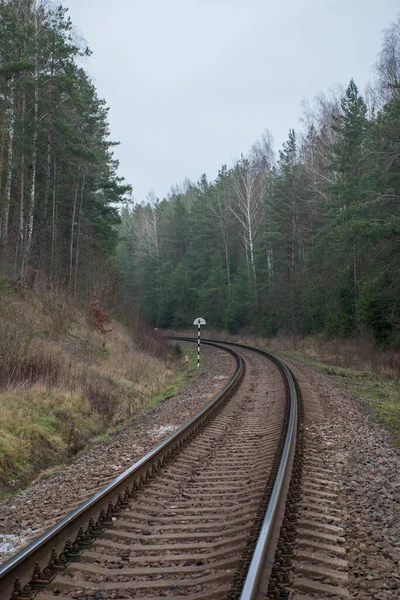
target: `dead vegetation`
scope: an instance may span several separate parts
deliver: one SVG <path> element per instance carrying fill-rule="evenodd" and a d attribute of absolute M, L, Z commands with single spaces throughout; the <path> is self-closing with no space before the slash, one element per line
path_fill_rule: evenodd
<path fill-rule="evenodd" d="M 270 339 L 245 335 L 232 336 L 208 329 L 206 337 L 257 346 L 266 350 L 287 355 L 319 370 L 330 376 L 348 389 L 373 416 L 376 421 L 385 425 L 390 432 L 394 443 L 400 446 L 400 349 L 385 349 L 376 344 L 372 336 L 364 334 L 352 339 L 327 339 L 322 336 L 314 336 L 298 339 L 282 334 Z"/>
<path fill-rule="evenodd" d="M 42 469 L 63 461 L 83 448 L 89 440 L 139 413 L 154 397 L 170 387 L 179 376 L 179 360 L 162 339 L 157 339 L 152 329 L 147 327 L 136 314 L 129 328 L 114 320 L 96 302 L 96 318 L 91 308 L 78 307 L 68 297 L 56 292 L 47 292 L 43 294 L 27 293 L 22 297 L 3 282 L 0 292 L 0 492 L 7 492 L 26 484 Z M 96 324 L 97 316 L 101 322 L 101 328 Z"/>
<path fill-rule="evenodd" d="M 378 375 L 396 380 L 400 378 L 400 348 L 394 348 L 386 349 L 378 344 L 371 334 L 363 333 L 356 337 L 346 339 L 340 338 L 329 339 L 322 335 L 308 336 L 303 338 L 291 336 L 283 332 L 272 338 L 259 337 L 245 334 L 233 335 L 207 328 L 202 334 L 203 338 L 211 338 L 259 346 L 276 352 L 299 353 L 310 359 L 346 369 L 367 371 Z M 196 331 L 181 331 L 180 335 L 195 336 Z"/>

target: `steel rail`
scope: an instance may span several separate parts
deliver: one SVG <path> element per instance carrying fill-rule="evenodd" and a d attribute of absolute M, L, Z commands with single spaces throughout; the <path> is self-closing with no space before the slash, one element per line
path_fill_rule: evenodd
<path fill-rule="evenodd" d="M 211 345 L 228 352 L 234 357 L 236 364 L 236 369 L 230 380 L 218 394 L 202 409 L 186 423 L 159 444 L 131 466 L 36 539 L 0 566 L 0 600 L 10 600 L 13 593 L 15 581 L 18 577 L 22 587 L 31 583 L 34 563 L 39 563 L 40 569 L 46 569 L 53 549 L 58 553 L 62 553 L 67 539 L 74 539 L 78 534 L 80 528 L 87 530 L 89 519 L 98 519 L 99 511 L 110 509 L 110 503 L 116 506 L 121 505 L 122 495 L 128 491 L 128 487 L 137 485 L 142 482 L 193 435 L 204 425 L 232 394 L 243 379 L 245 371 L 245 366 L 242 358 L 238 353 L 215 342 Z"/>
<path fill-rule="evenodd" d="M 277 356 L 258 348 L 236 343 L 219 340 L 204 339 L 203 343 L 215 343 L 238 347 L 260 354 L 273 361 L 281 371 L 287 388 L 289 403 L 289 417 L 287 421 L 284 444 L 274 485 L 256 544 L 241 593 L 240 600 L 266 600 L 268 593 L 268 587 L 279 537 L 279 533 L 284 516 L 286 500 L 290 483 L 296 446 L 299 411 L 297 390 L 294 377 L 288 366 Z M 177 339 L 186 339 L 182 337 Z"/>

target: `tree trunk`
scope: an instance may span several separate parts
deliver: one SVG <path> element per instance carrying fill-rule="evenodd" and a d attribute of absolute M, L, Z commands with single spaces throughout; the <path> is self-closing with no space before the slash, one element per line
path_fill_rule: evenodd
<path fill-rule="evenodd" d="M 359 289 L 359 284 L 357 252 L 357 245 L 355 240 L 353 243 L 353 297 L 354 305 L 355 325 L 358 332 L 359 326 L 359 311 L 358 307 Z"/>
<path fill-rule="evenodd" d="M 7 122 L 7 115 L 8 93 L 8 77 L 5 77 L 5 82 L 4 95 L 2 117 L 2 129 L 1 138 L 0 161 L 0 199 L 2 192 L 3 169 L 4 161 L 4 155 L 6 134 Z"/>
<path fill-rule="evenodd" d="M 292 202 L 292 232 L 291 255 L 291 272 L 290 285 L 291 307 L 292 331 L 294 348 L 295 345 L 297 329 L 296 308 L 296 287 L 295 282 L 297 239 L 297 202 L 295 185 L 295 181 L 293 181 Z"/>
<path fill-rule="evenodd" d="M 270 294 L 272 294 L 273 284 L 273 273 L 274 269 L 273 260 L 273 252 L 270 241 L 268 244 L 267 251 L 267 260 L 268 278 L 269 290 Z"/>
<path fill-rule="evenodd" d="M 56 190 L 57 176 L 56 163 L 56 159 L 54 159 L 53 174 L 53 189 L 52 212 L 52 240 L 51 249 L 50 272 L 50 281 L 55 281 L 54 272 L 53 274 L 54 266 L 54 260 L 56 237 Z"/>
<path fill-rule="evenodd" d="M 42 254 L 46 231 L 50 190 L 52 154 L 52 132 L 53 120 L 52 109 L 53 89 L 54 67 L 54 53 L 51 66 L 49 90 L 50 108 L 48 115 L 47 136 L 47 149 L 45 189 L 44 193 L 43 202 L 42 215 L 38 231 L 33 262 L 33 267 L 31 277 L 30 286 L 33 287 L 36 276 L 39 269 L 41 256 Z"/>
<path fill-rule="evenodd" d="M 86 180 L 86 169 L 83 174 L 83 178 L 81 190 L 81 194 L 79 210 L 78 225 L 77 235 L 76 256 L 75 265 L 74 288 L 74 295 L 76 295 L 77 288 L 78 266 L 79 264 L 80 236 L 82 217 L 82 210 L 85 184 Z"/>
<path fill-rule="evenodd" d="M 76 184 L 74 196 L 73 209 L 71 223 L 70 246 L 70 254 L 69 275 L 69 288 L 72 289 L 73 265 L 73 255 L 74 237 L 75 223 L 77 203 L 80 179 L 80 165 L 79 167 L 78 174 L 78 178 Z"/>
<path fill-rule="evenodd" d="M 25 122 L 26 100 L 26 96 L 25 91 L 23 91 L 22 102 L 22 109 L 21 113 L 22 127 L 21 139 L 22 143 L 22 149 L 20 166 L 21 170 L 20 179 L 20 188 L 19 217 L 18 234 L 17 245 L 15 255 L 15 268 L 17 268 L 19 251 L 23 254 L 24 242 L 24 205 L 25 183 Z"/>
<path fill-rule="evenodd" d="M 229 301 L 231 298 L 231 285 L 230 270 L 229 253 L 228 242 L 226 238 L 224 240 L 225 260 L 226 267 L 227 273 L 228 296 Z"/>
<path fill-rule="evenodd" d="M 38 60 L 37 43 L 38 33 L 37 12 L 35 6 L 35 28 L 36 48 L 35 63 L 34 86 L 34 104 L 33 127 L 33 141 L 32 164 L 32 173 L 30 197 L 29 208 L 27 222 L 27 229 L 22 261 L 21 262 L 21 278 L 25 278 L 25 273 L 29 263 L 33 237 L 34 217 L 36 193 L 37 154 L 38 136 L 38 115 L 39 105 L 38 82 Z"/>
<path fill-rule="evenodd" d="M 13 151 L 14 136 L 15 122 L 15 106 L 13 106 L 14 99 L 12 94 L 10 95 L 9 122 L 8 156 L 7 159 L 7 175 L 3 208 L 2 231 L 2 242 L 5 247 L 8 241 L 9 219 L 9 215 L 11 198 Z"/>
<path fill-rule="evenodd" d="M 251 214 L 250 212 L 251 200 L 250 194 L 248 194 L 247 201 L 247 207 L 246 216 L 247 220 L 248 242 L 248 246 L 250 258 L 251 268 L 253 277 L 254 295 L 256 303 L 258 299 L 257 296 L 257 283 L 255 263 L 254 256 L 254 249 L 253 232 Z"/>

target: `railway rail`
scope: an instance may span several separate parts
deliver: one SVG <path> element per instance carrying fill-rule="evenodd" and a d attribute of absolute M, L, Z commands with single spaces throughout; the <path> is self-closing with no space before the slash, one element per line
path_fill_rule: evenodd
<path fill-rule="evenodd" d="M 250 600 L 285 597 L 285 578 L 290 567 L 291 543 L 291 513 L 298 489 L 297 483 L 299 403 L 295 380 L 290 370 L 279 358 L 255 348 L 205 339 L 208 344 L 230 353 L 236 361 L 236 371 L 221 392 L 183 426 L 32 543 L 0 567 L 0 600 L 68 598 L 126 598 L 187 597 L 193 600 L 230 599 Z M 179 341 L 197 341 L 191 338 L 172 338 Z"/>

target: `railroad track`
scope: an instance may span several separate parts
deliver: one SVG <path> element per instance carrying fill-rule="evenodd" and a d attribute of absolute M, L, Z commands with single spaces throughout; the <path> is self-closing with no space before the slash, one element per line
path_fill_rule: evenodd
<path fill-rule="evenodd" d="M 40 537 L 0 567 L 0 600 L 36 598 L 42 600 L 76 598 L 189 598 L 196 600 L 280 598 L 288 597 L 293 541 L 294 503 L 299 492 L 298 470 L 300 454 L 295 456 L 299 413 L 295 381 L 288 367 L 279 359 L 257 349 L 241 346 L 234 350 L 223 343 L 210 341 L 205 342 L 232 354 L 236 362 L 235 373 L 222 391 L 200 412 L 185 425 Z"/>

